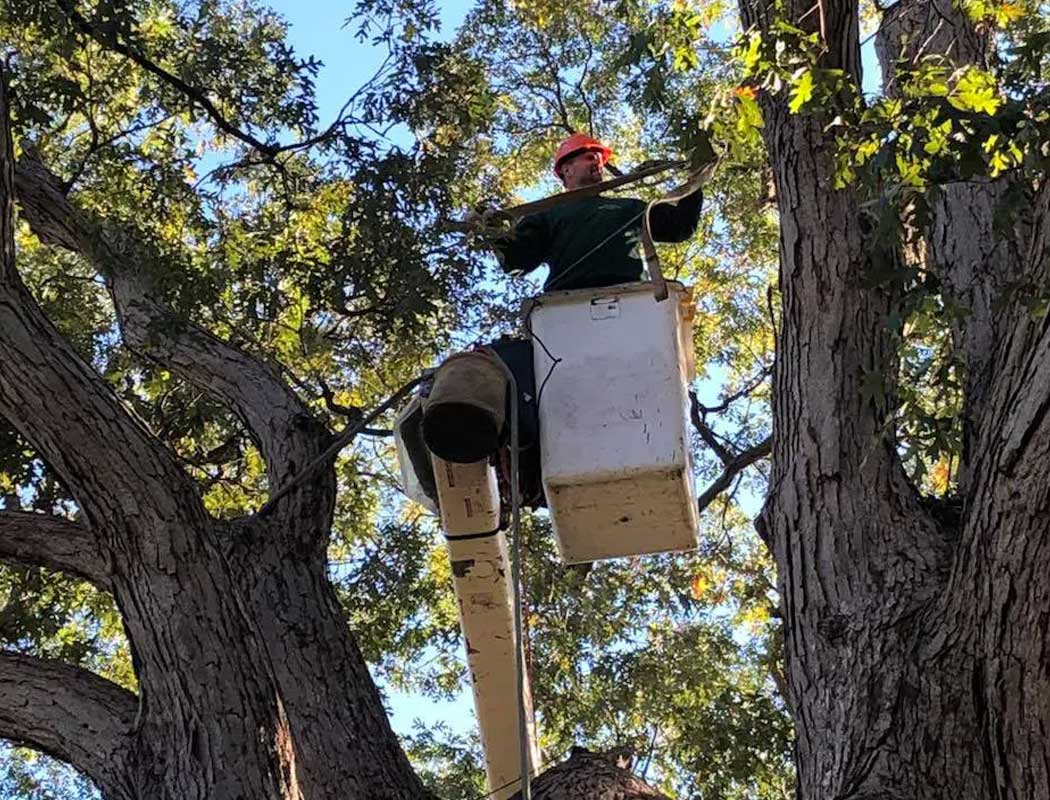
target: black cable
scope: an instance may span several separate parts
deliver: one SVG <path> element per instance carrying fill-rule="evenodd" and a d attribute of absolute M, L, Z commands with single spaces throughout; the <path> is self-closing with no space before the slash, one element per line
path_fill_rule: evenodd
<path fill-rule="evenodd" d="M 347 426 L 319 456 L 311 462 L 299 473 L 291 478 L 281 487 L 277 489 L 255 514 L 260 517 L 270 513 L 282 498 L 313 476 L 316 471 L 330 462 L 359 434 L 367 428 L 372 422 L 406 396 L 428 376 L 428 370 L 404 385 L 372 411 L 354 424 Z"/>
<path fill-rule="evenodd" d="M 538 388 L 536 401 L 537 413 L 539 412 L 543 391 L 558 364 L 562 362 L 562 358 L 554 356 L 553 354 L 539 336 L 534 333 L 531 324 L 531 317 L 532 309 L 536 307 L 540 303 L 534 303 L 526 314 L 525 323 L 526 333 L 538 343 L 551 362 L 551 364 L 546 375 Z"/>

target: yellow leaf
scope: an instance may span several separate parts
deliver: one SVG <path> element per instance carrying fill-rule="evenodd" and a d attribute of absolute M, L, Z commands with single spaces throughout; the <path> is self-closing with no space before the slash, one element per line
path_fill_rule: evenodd
<path fill-rule="evenodd" d="M 1001 25 L 1016 21 L 1023 17 L 1027 11 L 1023 3 L 1007 2 L 998 7 L 996 16 L 997 22 Z"/>
<path fill-rule="evenodd" d="M 930 476 L 930 484 L 932 491 L 938 494 L 945 494 L 948 488 L 950 478 L 949 465 L 947 459 L 941 458 L 935 465 L 931 471 Z"/>

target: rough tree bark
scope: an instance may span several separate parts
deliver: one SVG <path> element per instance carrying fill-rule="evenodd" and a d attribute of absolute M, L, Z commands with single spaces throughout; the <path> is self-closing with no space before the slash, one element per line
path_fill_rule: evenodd
<path fill-rule="evenodd" d="M 105 590 L 109 589 L 109 576 L 90 531 L 82 526 L 64 519 L 43 514 L 19 512 L 0 512 L 0 561 L 45 567 L 51 570 L 64 572 L 84 579 Z"/>
<path fill-rule="evenodd" d="M 89 261 L 107 281 L 126 344 L 181 375 L 235 412 L 265 458 L 271 489 L 285 485 L 324 450 L 333 437 L 271 367 L 179 317 L 162 303 L 149 273 L 150 244 L 85 213 L 64 194 L 61 183 L 29 149 L 15 166 L 4 90 L 0 79 L 0 412 L 57 472 L 82 509 L 82 525 L 40 514 L 0 512 L 0 559 L 78 574 L 113 594 L 125 624 L 139 686 L 136 696 L 80 668 L 0 652 L 0 735 L 65 759 L 95 780 L 107 800 L 183 800 L 237 798 L 410 800 L 429 797 L 400 747 L 326 574 L 326 549 L 335 502 L 335 471 L 330 467 L 286 494 L 268 514 L 221 522 L 207 515 L 195 486 L 171 451 L 126 410 L 101 378 L 77 356 L 40 310 L 16 272 L 13 218 L 16 193 L 26 222 L 43 243 L 71 250 Z M 656 797 L 627 772 L 586 760 L 568 765 L 588 797 Z M 538 781 L 536 797 L 564 798 L 564 768 Z"/>
<path fill-rule="evenodd" d="M 926 236 L 928 256 L 953 296 L 973 310 L 956 328 L 956 344 L 967 365 L 967 459 L 961 482 L 962 514 L 945 514 L 920 498 L 903 473 L 890 431 L 892 398 L 864 399 L 860 384 L 866 372 L 894 376 L 897 356 L 884 320 L 895 298 L 863 281 L 871 249 L 856 189 L 834 190 L 834 136 L 813 116 L 789 114 L 784 99 L 765 97 L 765 135 L 776 182 L 781 225 L 779 285 L 783 307 L 774 381 L 773 483 L 758 524 L 771 542 L 777 566 L 784 624 L 789 703 L 797 728 L 798 796 L 807 800 L 897 798 L 1029 798 L 1050 796 L 1046 728 L 1050 720 L 1047 510 L 1049 484 L 1041 467 L 1050 446 L 1050 325 L 1032 318 L 1003 289 L 1012 276 L 1046 280 L 1047 191 L 1036 188 L 1029 209 L 1005 241 L 992 230 L 999 186 L 950 186 Z M 853 0 L 740 3 L 744 24 L 767 30 L 776 12 L 823 37 L 827 49 L 820 66 L 841 69 L 860 86 L 858 4 Z M 890 60 L 954 42 L 955 58 L 983 58 L 984 45 L 946 0 L 901 0 L 888 14 L 879 48 Z M 901 38 L 906 27 L 923 35 Z"/>
<path fill-rule="evenodd" d="M 658 792 L 633 775 L 627 768 L 631 758 L 629 754 L 612 753 L 595 753 L 582 748 L 573 748 L 569 758 L 564 762 L 546 771 L 531 787 L 533 800 L 669 800 L 666 796 Z M 520 800 L 521 794 L 517 793 L 510 800 Z"/>

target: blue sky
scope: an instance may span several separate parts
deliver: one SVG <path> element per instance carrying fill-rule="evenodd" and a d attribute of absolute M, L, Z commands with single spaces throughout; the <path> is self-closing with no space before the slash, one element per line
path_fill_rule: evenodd
<path fill-rule="evenodd" d="M 382 62 L 385 52 L 358 41 L 355 35 L 356 27 L 355 23 L 345 24 L 354 2 L 326 0 L 270 0 L 265 3 L 283 16 L 290 22 L 289 40 L 301 57 L 312 55 L 323 63 L 316 83 L 321 125 L 334 118 L 347 98 L 376 71 Z M 471 6 L 470 0 L 452 0 L 452 2 L 440 2 L 443 38 L 451 37 Z"/>

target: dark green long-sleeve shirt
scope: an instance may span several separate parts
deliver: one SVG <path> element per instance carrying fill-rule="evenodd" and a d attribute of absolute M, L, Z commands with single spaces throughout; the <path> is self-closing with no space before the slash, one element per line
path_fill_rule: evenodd
<path fill-rule="evenodd" d="M 640 242 L 642 217 L 647 203 L 638 199 L 594 196 L 523 218 L 518 223 L 512 236 L 496 242 L 504 270 L 509 273 L 526 273 L 546 262 L 551 268 L 543 290 L 559 290 L 606 286 L 645 279 L 645 271 Z M 686 241 L 695 233 L 702 206 L 702 192 L 698 190 L 675 204 L 656 205 L 651 212 L 651 232 L 655 241 L 676 242 Z"/>

